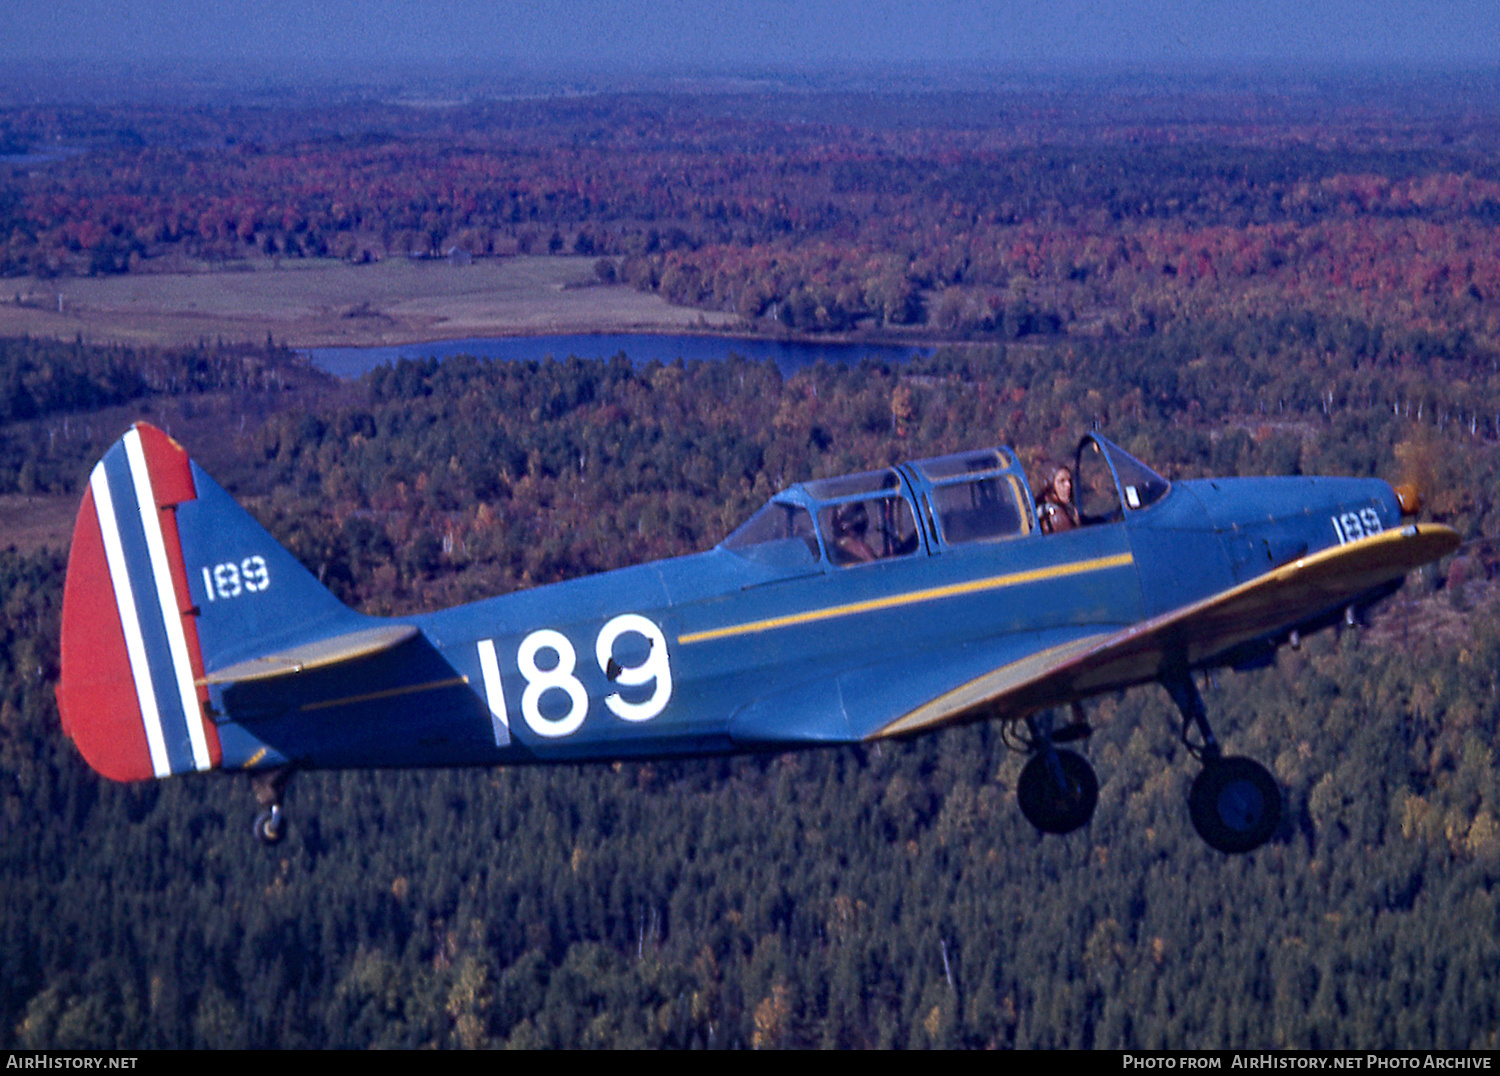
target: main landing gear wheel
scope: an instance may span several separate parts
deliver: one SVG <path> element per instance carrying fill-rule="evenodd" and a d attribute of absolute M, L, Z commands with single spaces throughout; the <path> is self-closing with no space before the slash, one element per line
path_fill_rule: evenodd
<path fill-rule="evenodd" d="M 1018 784 L 1017 793 L 1020 809 L 1028 821 L 1041 832 L 1065 835 L 1083 826 L 1091 819 L 1098 801 L 1098 780 L 1090 764 L 1075 752 L 1040 750 L 1023 767 Z"/>
<path fill-rule="evenodd" d="M 273 805 L 270 809 L 262 812 L 256 817 L 253 827 L 253 831 L 258 840 L 265 845 L 273 845 L 278 843 L 284 838 L 286 829 L 280 805 Z"/>
<path fill-rule="evenodd" d="M 1193 783 L 1188 800 L 1191 820 L 1200 837 L 1213 848 L 1230 855 L 1252 851 L 1270 840 L 1280 824 L 1282 805 L 1280 790 L 1270 773 L 1262 765 L 1244 757 L 1224 757 L 1209 723 L 1201 696 L 1186 669 L 1177 669 L 1160 678 L 1179 709 L 1183 719 L 1181 742 L 1205 767 Z M 1196 729 L 1201 739 L 1195 742 L 1189 731 Z"/>
<path fill-rule="evenodd" d="M 1200 837 L 1214 849 L 1229 854 L 1252 852 L 1271 838 L 1279 826 L 1281 817 L 1281 793 L 1271 774 L 1260 764 L 1246 758 L 1229 757 L 1208 760 L 1193 784 L 1188 799 L 1191 820 Z"/>

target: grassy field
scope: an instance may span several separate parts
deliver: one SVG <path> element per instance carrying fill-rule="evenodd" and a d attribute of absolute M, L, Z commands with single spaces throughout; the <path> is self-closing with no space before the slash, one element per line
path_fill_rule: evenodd
<path fill-rule="evenodd" d="M 269 335 L 292 346 L 372 346 L 457 338 L 580 332 L 663 331 L 730 328 L 738 318 L 671 306 L 659 297 L 618 285 L 597 285 L 591 258 L 526 256 L 454 266 L 443 262 L 392 260 L 359 266 L 336 261 L 269 261 L 214 271 L 45 280 L 18 278 L 0 284 L 0 335 L 27 335 L 101 342 L 182 344 L 207 339 L 262 342 Z"/>
<path fill-rule="evenodd" d="M 12 547 L 26 554 L 43 547 L 66 548 L 70 538 L 74 515 L 78 509 L 78 497 L 71 494 L 52 494 L 34 495 L 0 494 L 0 548 Z"/>

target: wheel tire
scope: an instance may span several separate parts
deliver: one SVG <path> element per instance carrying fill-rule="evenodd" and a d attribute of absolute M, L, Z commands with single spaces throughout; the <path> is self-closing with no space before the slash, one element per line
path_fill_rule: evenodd
<path fill-rule="evenodd" d="M 1075 752 L 1063 750 L 1054 753 L 1063 775 L 1063 788 L 1059 786 L 1043 752 L 1033 755 L 1022 770 L 1017 789 L 1018 802 L 1023 814 L 1032 825 L 1044 833 L 1065 834 L 1080 828 L 1091 819 L 1098 801 L 1098 780 L 1090 764 Z"/>
<path fill-rule="evenodd" d="M 254 821 L 253 828 L 254 835 L 261 843 L 270 846 L 278 843 L 284 838 L 286 828 L 279 808 L 274 807 L 259 814 Z"/>
<path fill-rule="evenodd" d="M 1246 758 L 1225 758 L 1208 762 L 1193 783 L 1188 800 L 1191 819 L 1200 837 L 1214 849 L 1229 854 L 1242 854 L 1259 848 L 1275 834 L 1281 820 L 1282 802 L 1280 790 L 1271 774 L 1258 763 Z"/>

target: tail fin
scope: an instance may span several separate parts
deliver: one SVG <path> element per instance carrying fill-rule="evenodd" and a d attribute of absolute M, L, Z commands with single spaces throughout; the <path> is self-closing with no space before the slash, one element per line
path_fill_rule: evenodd
<path fill-rule="evenodd" d="M 141 422 L 124 435 L 94 468 L 75 525 L 65 588 L 62 623 L 62 671 L 57 693 L 64 729 L 96 772 L 117 781 L 138 780 L 216 768 L 222 763 L 219 736 L 209 713 L 208 674 L 245 658 L 339 632 L 364 620 L 339 602 L 187 456 L 181 446 L 159 430 Z"/>

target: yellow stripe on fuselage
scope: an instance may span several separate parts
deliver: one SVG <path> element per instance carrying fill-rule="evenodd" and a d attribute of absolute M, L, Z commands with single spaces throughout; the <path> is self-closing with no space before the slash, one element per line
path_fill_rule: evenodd
<path fill-rule="evenodd" d="M 1129 566 L 1133 563 L 1132 554 L 1127 553 L 1018 572 L 830 607 L 680 635 L 677 642 L 684 645 L 744 635 L 967 595 L 1086 573 Z"/>
<path fill-rule="evenodd" d="M 411 685 L 405 685 L 379 691 L 303 704 L 300 708 L 302 712 L 307 712 L 388 699 L 410 694 L 464 685 L 468 683 L 467 676 L 458 676 L 446 679 Z"/>

